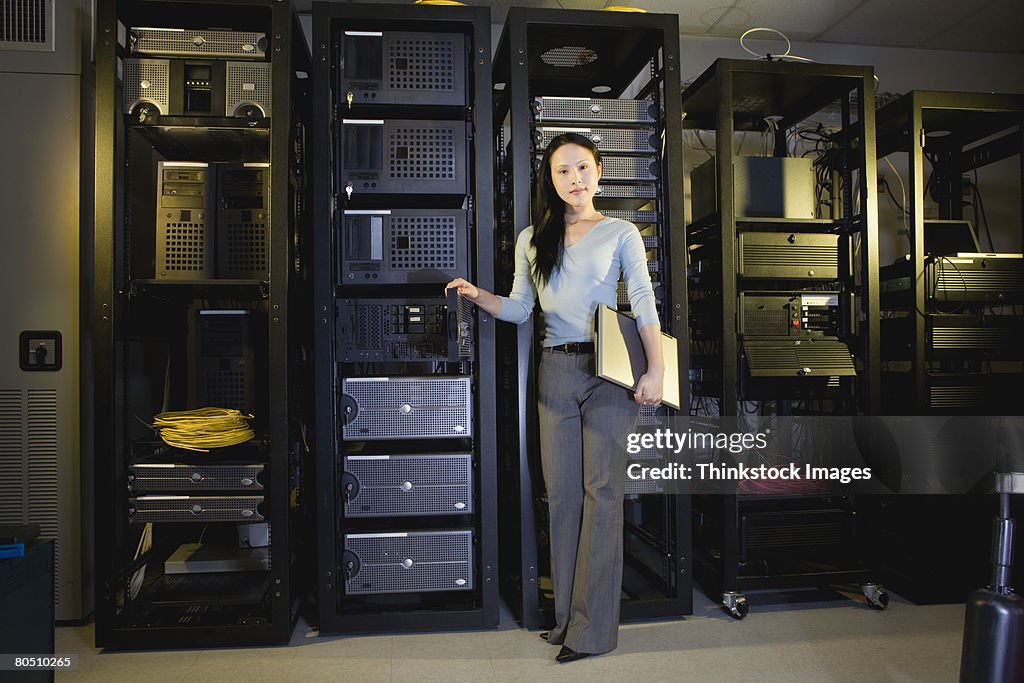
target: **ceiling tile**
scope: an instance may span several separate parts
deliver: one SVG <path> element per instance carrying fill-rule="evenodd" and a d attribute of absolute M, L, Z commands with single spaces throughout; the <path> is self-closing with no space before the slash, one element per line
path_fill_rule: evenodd
<path fill-rule="evenodd" d="M 1021 33 L 1024 28 L 1024 4 L 1019 0 L 995 0 L 995 1 L 954 25 L 926 39 L 918 46 L 928 48 L 973 51 L 1024 53 L 1024 38 Z"/>
<path fill-rule="evenodd" d="M 631 0 L 627 3 L 613 0 L 608 4 L 624 4 L 645 9 L 652 13 L 675 14 L 679 17 L 680 31 L 685 34 L 696 35 L 704 35 L 730 8 L 735 0 L 688 0 L 684 2 L 677 0 Z"/>
<path fill-rule="evenodd" d="M 963 19 L 992 0 L 901 0 L 897 3 L 890 0 L 867 0 L 837 24 L 821 34 L 818 39 L 831 42 L 912 47 L 942 30 L 956 25 Z"/>
<path fill-rule="evenodd" d="M 722 32 L 716 30 L 712 34 L 725 36 L 739 35 L 744 31 L 753 27 L 769 27 L 782 31 L 792 40 L 804 40 L 813 38 L 833 25 L 861 4 L 863 0 L 740 0 L 721 24 Z M 760 34 L 767 37 L 771 34 Z"/>

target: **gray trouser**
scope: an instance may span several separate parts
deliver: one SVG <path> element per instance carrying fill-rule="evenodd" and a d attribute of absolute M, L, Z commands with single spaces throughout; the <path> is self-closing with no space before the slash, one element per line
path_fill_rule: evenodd
<path fill-rule="evenodd" d="M 615 649 L 617 641 L 623 562 L 623 501 L 627 458 L 622 438 L 634 425 L 638 407 L 632 401 L 631 392 L 594 376 L 594 354 L 568 354 L 544 350 L 539 370 L 539 423 L 542 466 L 549 504 L 551 555 L 556 623 L 548 642 L 564 644 L 575 651 L 597 654 Z"/>

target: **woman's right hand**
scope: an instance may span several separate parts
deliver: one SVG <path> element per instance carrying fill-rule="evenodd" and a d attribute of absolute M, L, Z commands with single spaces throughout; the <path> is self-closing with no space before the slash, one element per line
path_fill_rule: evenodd
<path fill-rule="evenodd" d="M 445 287 L 445 291 L 452 288 L 456 289 L 459 295 L 471 301 L 476 301 L 480 295 L 480 290 L 474 285 L 462 278 L 457 278 L 449 282 Z"/>

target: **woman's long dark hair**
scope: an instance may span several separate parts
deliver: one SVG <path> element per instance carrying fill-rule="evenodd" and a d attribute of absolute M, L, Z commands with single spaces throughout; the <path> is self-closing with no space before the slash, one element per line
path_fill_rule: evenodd
<path fill-rule="evenodd" d="M 590 150 L 597 165 L 601 163 L 601 154 L 596 146 L 588 137 L 575 133 L 564 133 L 553 138 L 545 150 L 537 173 L 533 212 L 533 232 L 531 243 L 535 250 L 536 257 L 532 268 L 534 280 L 541 285 L 547 285 L 553 273 L 561 268 L 564 254 L 565 222 L 565 203 L 558 194 L 553 184 L 551 166 L 551 157 L 555 150 L 566 144 L 575 144 Z"/>

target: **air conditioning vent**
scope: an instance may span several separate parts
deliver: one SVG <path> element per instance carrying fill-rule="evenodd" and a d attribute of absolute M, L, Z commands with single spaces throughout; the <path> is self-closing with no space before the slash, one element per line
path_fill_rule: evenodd
<path fill-rule="evenodd" d="M 40 51 L 54 51 L 53 39 L 54 9 L 53 0 L 0 0 L 0 50 L 5 51 L 25 50 Z"/>

